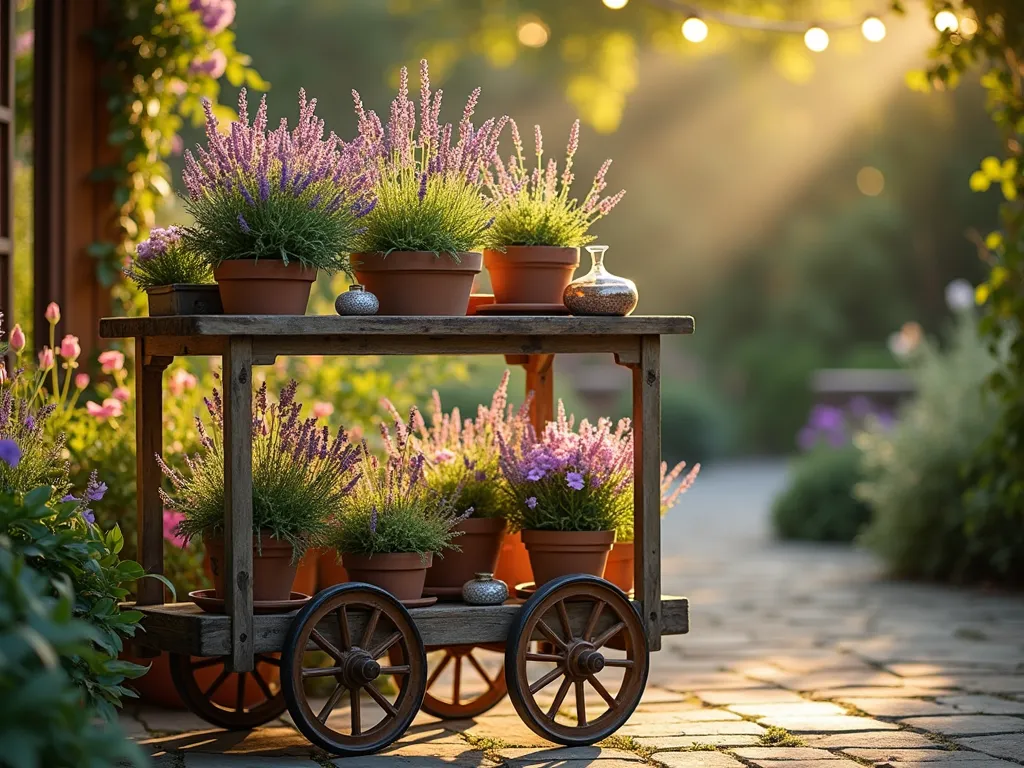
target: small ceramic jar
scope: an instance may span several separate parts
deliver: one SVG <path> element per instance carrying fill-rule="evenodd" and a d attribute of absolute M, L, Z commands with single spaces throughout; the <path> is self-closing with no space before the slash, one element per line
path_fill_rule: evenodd
<path fill-rule="evenodd" d="M 364 286 L 357 284 L 349 285 L 349 290 L 336 298 L 335 307 L 338 314 L 344 316 L 357 316 L 376 315 L 379 309 L 379 301 L 373 293 L 366 291 Z"/>
<path fill-rule="evenodd" d="M 508 588 L 503 581 L 494 578 L 492 573 L 477 573 L 474 579 L 467 582 L 463 585 L 462 592 L 463 601 L 470 605 L 501 605 L 508 597 Z"/>

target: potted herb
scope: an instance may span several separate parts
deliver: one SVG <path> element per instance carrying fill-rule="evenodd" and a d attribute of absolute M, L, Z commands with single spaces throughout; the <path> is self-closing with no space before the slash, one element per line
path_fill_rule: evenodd
<path fill-rule="evenodd" d="M 196 222 L 185 232 L 184 245 L 204 255 L 213 267 L 226 314 L 304 314 L 316 272 L 350 271 L 344 255 L 350 250 L 363 215 L 374 206 L 360 160 L 359 141 L 347 145 L 332 133 L 324 139 L 324 122 L 315 116 L 316 99 L 307 102 L 305 92 L 300 90 L 298 122 L 291 131 L 285 119 L 277 129 L 268 132 L 266 96 L 250 126 L 246 90 L 242 89 L 238 103 L 239 119 L 231 123 L 227 136 L 220 134 L 211 103 L 205 100 L 207 148 L 198 148 L 199 160 L 187 152 L 183 175 L 187 191 L 185 206 Z"/>
<path fill-rule="evenodd" d="M 359 453 L 340 429 L 332 440 L 327 426 L 319 427 L 315 416 L 300 421 L 301 404 L 295 401 L 296 382 L 292 381 L 282 389 L 278 403 L 268 404 L 266 384 L 262 385 L 255 396 L 252 462 L 253 511 L 253 598 L 258 601 L 289 600 L 298 562 L 306 549 L 325 541 L 329 520 L 340 511 L 358 478 Z M 195 417 L 202 451 L 194 457 L 186 457 L 186 472 L 179 472 L 160 460 L 160 466 L 174 488 L 171 493 L 160 491 L 166 505 L 184 515 L 174 530 L 187 541 L 199 535 L 204 541 L 211 563 L 216 597 L 223 598 L 224 564 L 223 520 L 224 516 L 224 489 L 223 410 L 219 392 L 215 390 L 207 405 L 213 430 L 208 433 L 201 418 Z"/>
<path fill-rule="evenodd" d="M 584 419 L 575 430 L 573 419 L 567 417 L 560 401 L 557 419 L 549 423 L 539 437 L 529 428 L 519 442 L 509 442 L 498 436 L 501 447 L 501 468 L 513 503 L 511 523 L 522 532 L 522 539 L 528 553 L 535 581 L 538 586 L 562 575 L 580 573 L 602 576 L 618 530 L 625 525 L 632 514 L 632 497 L 626 493 L 632 479 L 633 452 L 628 420 L 621 420 L 614 431 L 610 420 L 601 418 L 595 426 Z"/>
<path fill-rule="evenodd" d="M 421 92 L 417 127 L 417 104 L 408 98 L 408 72 L 401 68 L 399 94 L 392 103 L 386 128 L 374 112 L 364 110 L 359 94 L 353 90 L 364 162 L 377 204 L 363 219 L 351 260 L 357 281 L 377 296 L 381 315 L 466 315 L 473 281 L 482 269 L 482 255 L 472 250 L 481 244 L 493 215 L 489 200 L 481 194 L 485 175 L 496 148 L 497 138 L 507 119 L 485 121 L 478 130 L 471 122 L 480 90 L 472 92 L 457 128 L 438 124 L 442 91 L 431 92 L 426 60 L 421 62 Z"/>
<path fill-rule="evenodd" d="M 457 509 L 473 509 L 472 515 L 458 523 L 455 529 L 460 536 L 458 549 L 432 565 L 426 575 L 426 592 L 441 595 L 459 595 L 463 585 L 479 573 L 494 573 L 505 532 L 511 499 L 501 489 L 498 436 L 502 435 L 506 441 L 517 441 L 528 426 L 528 402 L 516 410 L 506 401 L 509 375 L 506 371 L 488 406 L 480 405 L 475 419 L 462 419 L 458 407 L 449 414 L 443 411 L 439 395 L 434 391 L 430 426 L 417 412 L 410 441 L 425 457 L 424 473 L 428 487 L 441 497 L 452 499 Z M 384 401 L 398 423 L 398 413 L 389 401 Z"/>
<path fill-rule="evenodd" d="M 148 295 L 149 315 L 218 314 L 222 312 L 218 288 L 213 282 L 213 274 L 210 265 L 202 255 L 184 244 L 184 230 L 177 226 L 152 229 L 149 237 L 138 244 L 135 256 L 123 273 Z"/>
<path fill-rule="evenodd" d="M 409 436 L 414 417 L 411 413 L 409 425 L 396 421 L 396 434 L 394 440 L 385 424 L 380 427 L 388 450 L 383 463 L 370 453 L 364 440 L 362 447 L 363 472 L 350 497 L 346 499 L 344 511 L 336 518 L 333 543 L 351 580 L 377 585 L 401 600 L 416 600 L 422 598 L 427 570 L 433 562 L 433 556 L 447 549 L 458 549 L 452 541 L 459 535 L 455 527 L 472 513 L 471 509 L 458 515 L 453 498 L 443 496 L 428 486 L 424 474 L 425 456 L 413 448 Z"/>
<path fill-rule="evenodd" d="M 562 306 L 564 292 L 580 262 L 579 249 L 596 238 L 588 233 L 593 224 L 612 210 L 625 194 L 624 190 L 611 197 L 601 197 L 611 159 L 602 164 L 583 203 L 571 195 L 573 161 L 578 145 L 580 124 L 578 119 L 571 128 L 564 167 L 560 175 L 557 162 L 551 158 L 544 164 L 541 126 L 535 126 L 535 163 L 527 163 L 518 127 L 512 119 L 511 127 L 514 152 L 505 164 L 497 154 L 494 158 L 495 175 L 489 177 L 489 189 L 495 201 L 492 211 L 494 219 L 485 236 L 484 264 L 489 272 L 496 304 L 536 304 Z"/>

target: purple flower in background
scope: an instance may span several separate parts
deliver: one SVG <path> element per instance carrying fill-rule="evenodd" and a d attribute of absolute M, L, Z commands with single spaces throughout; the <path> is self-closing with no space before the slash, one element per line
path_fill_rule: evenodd
<path fill-rule="evenodd" d="M 227 62 L 226 56 L 220 49 L 214 49 L 209 55 L 204 58 L 197 58 L 192 61 L 189 68 L 190 74 L 197 75 L 206 75 L 214 79 L 219 79 L 226 72 Z"/>
<path fill-rule="evenodd" d="M 90 475 L 85 492 L 84 500 L 89 501 L 98 501 L 102 499 L 108 489 L 106 484 L 99 481 L 97 471 L 93 470 Z"/>
<path fill-rule="evenodd" d="M 68 494 L 60 499 L 61 503 L 73 502 L 78 500 L 72 494 Z"/>
<path fill-rule="evenodd" d="M 244 234 L 250 234 L 251 230 L 246 220 L 242 214 L 239 214 L 237 218 L 239 226 L 241 230 Z"/>
<path fill-rule="evenodd" d="M 545 475 L 544 470 L 538 468 L 530 469 L 527 475 L 527 480 L 535 482 L 541 480 Z"/>
<path fill-rule="evenodd" d="M 137 253 L 139 261 L 147 261 L 166 254 L 171 248 L 181 242 L 183 232 L 182 228 L 173 225 L 166 228 L 155 228 L 151 230 L 148 238 L 140 242 L 137 247 Z"/>
<path fill-rule="evenodd" d="M 584 487 L 584 479 L 582 474 L 577 472 L 570 472 L 566 474 L 566 480 L 568 487 L 569 487 L 575 490 L 582 490 Z"/>
<path fill-rule="evenodd" d="M 474 475 L 475 480 L 478 482 L 483 482 L 487 480 L 487 475 L 486 471 L 482 470 L 477 470 Z"/>
<path fill-rule="evenodd" d="M 95 515 L 92 510 L 87 508 L 83 508 L 80 513 L 82 518 L 87 524 L 91 526 L 95 524 Z"/>
<path fill-rule="evenodd" d="M 528 497 L 525 501 L 526 505 L 531 509 L 535 509 L 538 503 L 536 497 Z"/>
<path fill-rule="evenodd" d="M 15 441 L 8 439 L 2 439 L 0 442 L 0 459 L 12 467 L 17 466 L 21 458 L 21 450 Z"/>
<path fill-rule="evenodd" d="M 843 429 L 844 419 L 842 410 L 833 406 L 817 405 L 812 410 L 809 420 L 809 424 L 814 428 L 823 431 L 831 431 Z"/>
<path fill-rule="evenodd" d="M 378 523 L 378 510 L 376 506 L 374 506 L 371 511 L 370 524 L 370 530 L 372 534 L 376 534 Z"/>
<path fill-rule="evenodd" d="M 201 22 L 213 35 L 225 30 L 233 21 L 236 13 L 236 0 L 190 0 L 190 9 L 200 15 Z"/>

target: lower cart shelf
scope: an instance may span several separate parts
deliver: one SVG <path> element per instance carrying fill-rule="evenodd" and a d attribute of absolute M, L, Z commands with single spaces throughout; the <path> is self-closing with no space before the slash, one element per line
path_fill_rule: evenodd
<path fill-rule="evenodd" d="M 142 624 L 146 631 L 137 636 L 137 643 L 164 651 L 203 657 L 231 655 L 231 632 L 229 616 L 203 612 L 194 603 L 175 603 L 156 606 L 136 606 L 145 615 Z M 520 609 L 519 603 L 512 602 L 499 606 L 438 605 L 410 610 L 426 646 L 475 645 L 490 643 L 505 643 L 511 626 Z M 295 612 L 283 614 L 255 615 L 253 624 L 255 653 L 268 653 L 281 651 Z M 661 606 L 664 635 L 686 634 L 689 629 L 688 598 L 663 596 Z M 573 625 L 583 626 L 591 609 L 583 604 L 576 609 L 570 604 L 569 615 Z M 353 633 L 361 632 L 368 616 L 352 615 Z M 337 631 L 336 627 L 324 625 L 322 633 L 333 640 Z"/>

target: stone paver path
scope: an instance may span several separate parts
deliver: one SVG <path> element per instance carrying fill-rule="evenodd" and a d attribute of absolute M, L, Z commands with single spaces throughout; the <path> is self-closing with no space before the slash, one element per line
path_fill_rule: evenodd
<path fill-rule="evenodd" d="M 1024 596 L 883 581 L 869 555 L 840 547 L 783 545 L 770 540 L 766 505 L 784 478 L 781 465 L 730 465 L 706 472 L 681 505 L 665 521 L 664 591 L 690 597 L 692 632 L 686 637 L 667 638 L 662 652 L 653 655 L 650 682 L 642 705 L 618 734 L 600 747 L 564 748 L 545 743 L 522 724 L 507 701 L 474 722 L 441 722 L 422 714 L 399 744 L 385 754 L 349 760 L 335 760 L 311 748 L 284 720 L 246 735 L 213 730 L 187 713 L 132 709 L 122 718 L 129 733 L 153 752 L 156 765 L 190 768 L 421 766 L 533 766 L 549 768 L 666 766 L 670 768 L 841 768 L 855 765 L 927 764 L 921 768 L 1007 768 L 1024 763 Z"/>

